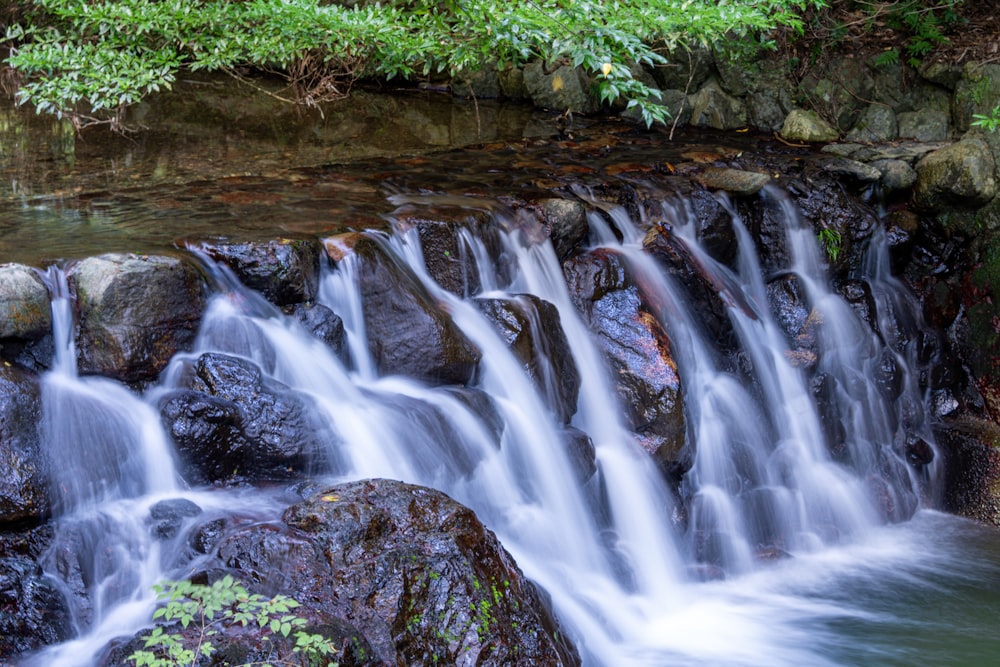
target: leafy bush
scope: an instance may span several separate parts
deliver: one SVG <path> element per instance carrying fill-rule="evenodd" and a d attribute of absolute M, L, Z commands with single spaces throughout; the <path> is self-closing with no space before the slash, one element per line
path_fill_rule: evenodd
<path fill-rule="evenodd" d="M 667 118 L 665 108 L 656 104 L 657 93 L 633 75 L 633 66 L 663 63 L 663 53 L 686 43 L 709 43 L 786 26 L 801 30 L 798 12 L 809 6 L 823 6 L 823 0 L 612 0 L 416 0 L 343 6 L 312 0 L 35 0 L 38 12 L 34 21 L 9 26 L 6 37 L 12 48 L 8 62 L 24 79 L 17 98 L 41 111 L 68 115 L 78 124 L 118 121 L 123 108 L 158 90 L 170 87 L 181 70 L 221 70 L 237 75 L 242 67 L 281 73 L 288 81 L 287 99 L 309 106 L 347 93 L 358 78 L 412 78 L 439 73 L 454 76 L 477 69 L 491 61 L 514 66 L 533 59 L 569 62 L 593 74 L 601 101 L 637 106 L 647 124 Z"/>
<path fill-rule="evenodd" d="M 144 649 L 136 651 L 127 658 L 136 667 L 185 667 L 196 665 L 202 657 L 209 658 L 217 650 L 211 639 L 224 627 L 236 624 L 244 626 L 253 624 L 275 636 L 294 637 L 295 645 L 292 650 L 302 658 L 302 662 L 290 663 L 286 661 L 251 663 L 260 667 L 275 667 L 279 665 L 306 665 L 312 667 L 337 667 L 332 659 L 337 649 L 322 635 L 310 633 L 302 629 L 308 621 L 291 613 L 300 603 L 281 594 L 272 598 L 251 594 L 232 577 L 227 576 L 209 585 L 196 584 L 189 581 L 168 581 L 154 587 L 160 599 L 167 604 L 154 611 L 153 618 L 179 623 L 185 630 L 192 626 L 196 631 L 195 639 L 187 641 L 182 633 L 170 633 L 160 626 L 154 627 L 144 638 Z"/>

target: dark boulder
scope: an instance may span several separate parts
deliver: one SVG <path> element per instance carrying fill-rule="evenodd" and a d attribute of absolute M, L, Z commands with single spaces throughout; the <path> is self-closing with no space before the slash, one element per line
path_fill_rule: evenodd
<path fill-rule="evenodd" d="M 628 276 L 622 258 L 613 253 L 601 251 L 576 257 L 563 264 L 570 293 L 610 364 L 618 395 L 630 425 L 648 450 L 652 451 L 660 462 L 668 466 L 677 462 L 683 444 L 685 431 L 680 382 L 667 335 L 654 315 L 647 311 L 637 288 Z"/>
<path fill-rule="evenodd" d="M 345 327 L 341 318 L 329 308 L 321 304 L 309 303 L 297 303 L 283 308 L 284 313 L 293 317 L 314 337 L 326 344 L 343 363 L 348 364 L 350 358 Z"/>
<path fill-rule="evenodd" d="M 48 291 L 36 271 L 23 265 L 3 264 L 0 268 L 0 356 L 35 370 L 41 370 L 51 363 L 51 338 L 52 320 Z"/>
<path fill-rule="evenodd" d="M 328 241 L 328 251 L 334 261 L 345 261 L 345 256 L 350 255 L 360 264 L 357 268 L 369 348 L 377 368 L 381 374 L 400 374 L 438 384 L 465 384 L 470 380 L 480 357 L 480 352 L 455 325 L 442 306 L 407 268 L 383 248 L 377 240 L 365 235 L 350 235 Z"/>
<path fill-rule="evenodd" d="M 272 303 L 281 306 L 314 300 L 318 291 L 322 245 L 314 239 L 276 239 L 263 242 L 213 242 L 205 244 L 201 247 L 211 258 L 228 266 L 244 285 L 259 292 Z"/>
<path fill-rule="evenodd" d="M 69 639 L 73 633 L 73 623 L 68 604 L 53 581 L 44 575 L 37 559 L 47 547 L 51 538 L 51 528 L 43 527 L 29 531 L 0 535 L 0 664 L 17 664 L 16 659 L 31 651 Z"/>
<path fill-rule="evenodd" d="M 40 390 L 37 378 L 8 364 L 0 364 L 0 479 L 0 523 L 8 524 L 29 520 L 38 520 L 48 515 L 50 511 L 48 496 L 48 478 L 38 430 L 41 410 Z"/>
<path fill-rule="evenodd" d="M 481 289 L 478 265 L 462 237 L 464 232 L 480 240 L 491 260 L 495 260 L 501 252 L 501 244 L 497 228 L 490 225 L 491 218 L 487 213 L 466 208 L 438 208 L 430 212 L 421 210 L 420 215 L 398 211 L 394 217 L 397 230 L 404 233 L 414 228 L 420 240 L 424 263 L 429 275 L 443 288 L 459 296 L 477 294 Z"/>
<path fill-rule="evenodd" d="M 322 633 L 341 647 L 337 658 L 341 665 L 421 665 L 505 666 L 579 665 L 579 658 L 533 584 L 526 580 L 509 555 L 472 512 L 438 491 L 387 480 L 368 480 L 329 487 L 286 510 L 280 523 L 255 523 L 229 531 L 214 550 L 218 561 L 205 572 L 210 580 L 227 572 L 253 590 L 269 596 L 282 591 L 302 604 L 294 611 L 309 622 L 309 631 Z M 262 651 L 261 632 L 251 628 L 214 637 L 219 653 L 236 657 L 243 663 Z M 271 661 L 290 658 L 290 645 L 274 643 Z"/>
<path fill-rule="evenodd" d="M 476 304 L 480 310 L 494 324 L 514 355 L 522 364 L 556 419 L 566 424 L 575 412 L 580 384 L 580 378 L 555 305 L 531 295 L 522 295 L 511 299 L 477 299 Z"/>
<path fill-rule="evenodd" d="M 75 289 L 79 314 L 77 337 L 80 372 L 100 374 L 126 382 L 153 380 L 176 352 L 191 348 L 205 306 L 204 284 L 200 273 L 190 264 L 174 257 L 129 255 L 121 254 L 88 258 L 76 265 L 69 275 L 71 286 Z"/>
<path fill-rule="evenodd" d="M 322 425 L 316 423 L 306 399 L 262 373 L 261 369 L 249 360 L 215 353 L 200 356 L 195 365 L 190 387 L 168 393 L 160 401 L 161 419 L 179 450 L 185 476 L 194 483 L 255 481 L 287 479 L 310 468 L 322 456 L 320 435 L 323 431 Z"/>
<path fill-rule="evenodd" d="M 818 341 L 817 336 L 820 317 L 809 305 L 806 301 L 803 287 L 795 274 L 783 274 L 770 281 L 765 288 L 771 312 L 784 333 L 789 346 L 789 359 L 794 366 L 805 368 L 813 368 L 818 358 Z"/>

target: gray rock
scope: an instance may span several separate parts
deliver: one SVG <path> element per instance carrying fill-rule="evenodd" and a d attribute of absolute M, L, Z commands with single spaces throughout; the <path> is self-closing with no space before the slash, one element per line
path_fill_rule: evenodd
<path fill-rule="evenodd" d="M 692 107 L 690 123 L 694 126 L 725 130 L 743 128 L 747 123 L 747 108 L 741 100 L 725 92 L 716 80 L 711 80 L 690 99 Z"/>
<path fill-rule="evenodd" d="M 47 290 L 35 271 L 26 266 L 14 264 L 2 264 L 0 268 L 0 339 L 5 338 L 37 339 L 50 332 L 52 326 L 50 302 Z"/>
<path fill-rule="evenodd" d="M 881 172 L 873 166 L 852 159 L 835 157 L 827 160 L 824 160 L 821 165 L 824 170 L 842 177 L 846 177 L 864 183 L 869 183 L 878 181 L 882 176 Z"/>
<path fill-rule="evenodd" d="M 996 170 L 994 158 L 988 144 L 980 138 L 970 137 L 928 154 L 916 166 L 917 178 L 915 190 L 915 201 L 919 208 L 934 211 L 950 206 L 977 208 L 990 202 L 997 193 Z"/>
<path fill-rule="evenodd" d="M 1000 105 L 1000 64 L 984 64 L 969 63 L 965 66 L 962 77 L 954 93 L 951 106 L 952 122 L 957 132 L 964 133 L 970 129 L 974 114 L 989 115 L 995 106 Z"/>
<path fill-rule="evenodd" d="M 917 177 L 916 171 L 906 162 L 901 160 L 884 159 L 871 162 L 870 165 L 876 169 L 881 173 L 881 180 L 884 187 L 890 191 L 900 191 L 909 189 L 916 181 Z"/>
<path fill-rule="evenodd" d="M 771 178 L 769 174 L 726 168 L 715 168 L 709 167 L 695 178 L 708 189 L 720 190 L 739 195 L 754 195 L 770 182 Z"/>
<path fill-rule="evenodd" d="M 656 65 L 653 69 L 653 75 L 660 88 L 693 91 L 698 90 L 708 79 L 713 71 L 714 59 L 711 51 L 707 48 L 694 46 L 689 48 L 679 47 L 666 56 L 668 62 Z"/>
<path fill-rule="evenodd" d="M 949 118 L 946 112 L 933 109 L 921 109 L 916 111 L 899 113 L 899 137 L 908 138 L 923 142 L 947 141 L 949 134 Z"/>
<path fill-rule="evenodd" d="M 597 110 L 597 104 L 588 92 L 589 86 L 586 76 L 580 69 L 565 65 L 560 66 L 549 73 L 541 63 L 535 62 L 525 66 L 523 71 L 524 85 L 535 106 L 560 111 L 588 113 Z"/>
<path fill-rule="evenodd" d="M 818 113 L 801 109 L 794 109 L 786 117 L 779 133 L 785 139 L 790 141 L 821 142 L 832 142 L 838 139 L 839 133 L 834 127 L 820 117 Z"/>
<path fill-rule="evenodd" d="M 896 114 L 891 108 L 884 105 L 870 104 L 865 110 L 855 125 L 845 136 L 847 141 L 862 143 L 874 143 L 887 141 L 897 138 L 898 128 Z"/>
<path fill-rule="evenodd" d="M 174 257 L 116 254 L 84 259 L 71 270 L 69 280 L 76 292 L 79 315 L 77 338 L 80 372 L 104 375 L 128 382 L 154 379 L 177 351 L 191 349 L 206 301 L 202 276 L 191 264 Z"/>

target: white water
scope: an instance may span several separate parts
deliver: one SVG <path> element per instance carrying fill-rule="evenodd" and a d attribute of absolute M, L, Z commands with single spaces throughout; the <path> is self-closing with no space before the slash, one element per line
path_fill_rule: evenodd
<path fill-rule="evenodd" d="M 451 389 L 432 388 L 404 377 L 378 377 L 366 346 L 362 303 L 350 258 L 325 274 L 319 298 L 342 316 L 349 330 L 351 369 L 272 307 L 222 275 L 192 355 L 179 355 L 161 384 L 168 390 L 197 355 L 211 350 L 253 359 L 268 375 L 312 400 L 330 451 L 321 465 L 337 478 L 390 477 L 440 488 L 475 509 L 530 577 L 551 593 L 557 614 L 590 666 L 731 665 L 803 665 L 910 664 L 908 631 L 942 637 L 921 653 L 937 665 L 962 652 L 947 646 L 947 633 L 902 600 L 941 599 L 969 587 L 968 574 L 985 568 L 979 589 L 1000 600 L 989 558 L 998 545 L 958 520 L 925 511 L 907 525 L 884 527 L 862 481 L 865 466 L 893 444 L 895 418 L 881 417 L 871 426 L 867 414 L 894 409 L 874 394 L 864 394 L 873 403 L 851 418 L 852 468 L 830 461 L 802 373 L 787 362 L 787 347 L 769 314 L 751 246 L 743 237 L 739 274 L 713 262 L 685 227 L 682 213 L 668 211 L 689 249 L 733 291 L 728 311 L 754 369 L 752 384 L 724 369 L 720 354 L 705 337 L 678 287 L 639 247 L 642 231 L 618 211 L 612 213 L 624 244 L 596 217 L 591 221 L 602 244 L 621 254 L 645 287 L 644 297 L 670 333 L 685 389 L 687 421 L 698 452 L 685 482 L 689 526 L 674 528 L 675 499 L 624 425 L 603 359 L 571 302 L 550 243 L 531 243 L 521 229 L 505 236 L 510 284 L 502 285 L 487 255 L 472 237 L 465 241 L 488 297 L 514 299 L 519 292 L 534 294 L 556 305 L 583 382 L 574 425 L 590 434 L 595 446 L 599 475 L 581 487 L 564 450 L 561 432 L 531 380 L 475 305 L 436 287 L 425 271 L 416 236 L 403 235 L 384 241 L 484 354 L 475 390 L 486 392 L 505 425 L 499 440 L 488 423 Z M 159 389 L 142 400 L 111 381 L 76 378 L 67 310 L 57 317 L 57 339 L 66 341 L 55 370 L 45 378 L 46 390 L 73 390 L 46 398 L 51 444 L 101 440 L 108 460 L 95 457 L 92 480 L 68 485 L 60 503 L 69 518 L 98 516 L 103 535 L 90 549 L 111 554 L 93 590 L 111 592 L 82 629 L 83 638 L 43 654 L 41 665 L 90 665 L 94 652 L 114 634 L 131 634 L 152 612 L 150 585 L 180 568 L 163 553 L 178 546 L 152 542 L 143 520 L 152 502 L 165 497 L 188 497 L 209 512 L 258 503 L 262 515 L 271 507 L 266 499 L 248 499 L 233 493 L 191 493 L 178 487 L 168 446 L 151 406 Z M 832 373 L 865 375 L 873 341 L 826 282 L 813 240 L 792 223 L 789 233 L 797 247 L 795 273 L 809 285 L 809 301 L 847 324 L 822 340 Z M 112 438 L 95 419 L 64 419 L 51 407 L 80 401 L 79 415 L 109 414 Z M 763 566 L 754 558 L 760 544 L 777 545 L 795 557 Z M 728 579 L 702 583 L 687 570 L 701 560 L 719 567 Z M 886 302 L 905 303 L 898 285 L 880 267 L 876 272 Z M 914 495 L 921 479 L 891 479 L 898 493 Z M 977 548 L 965 552 L 930 537 L 946 533 Z M 866 345 L 841 345 L 849 334 Z M 752 318 L 738 304 L 752 304 Z"/>

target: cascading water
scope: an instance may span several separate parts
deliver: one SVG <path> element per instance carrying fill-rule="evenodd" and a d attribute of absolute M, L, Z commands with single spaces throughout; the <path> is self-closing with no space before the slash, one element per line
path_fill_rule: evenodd
<path fill-rule="evenodd" d="M 911 434 L 931 441 L 913 376 L 905 376 L 900 391 L 888 398 L 868 381 L 873 360 L 889 353 L 901 368 L 912 362 L 912 346 L 867 332 L 845 301 L 830 289 L 811 234 L 786 210 L 794 262 L 788 269 L 804 284 L 811 307 L 823 314 L 816 370 L 834 377 L 835 411 L 851 453 L 834 462 L 805 373 L 789 361 L 788 345 L 770 311 L 752 240 L 734 213 L 741 260 L 734 271 L 703 250 L 682 209 L 665 205 L 660 217 L 720 295 L 749 368 L 736 373 L 704 333 L 683 289 L 640 247 L 644 232 L 618 208 L 590 218 L 595 244 L 624 258 L 649 307 L 667 331 L 680 369 L 693 462 L 679 491 L 688 516 L 675 527 L 678 501 L 624 422 L 602 355 L 573 304 L 552 245 L 495 213 L 505 244 L 501 271 L 477 237 L 464 230 L 462 244 L 479 271 L 480 292 L 459 297 L 440 288 L 427 273 L 418 238 L 412 230 L 374 239 L 432 297 L 483 355 L 472 388 L 432 387 L 406 377 L 380 376 L 368 347 L 356 270 L 361 259 L 342 247 L 336 268 L 325 268 L 318 300 L 340 314 L 348 331 L 350 366 L 275 308 L 206 261 L 217 285 L 192 354 L 178 355 L 144 401 L 114 382 L 76 377 L 67 301 L 56 294 L 56 339 L 62 341 L 55 369 L 45 377 L 46 440 L 55 457 L 87 450 L 87 473 L 56 485 L 60 535 L 79 535 L 74 525 L 96 526 L 104 541 L 81 538 L 88 553 L 106 555 L 89 579 L 94 599 L 111 590 L 79 623 L 83 638 L 41 654 L 45 665 L 88 665 L 97 649 L 114 634 L 130 634 L 150 616 L 150 586 L 166 576 L 181 577 L 190 564 L 165 554 L 180 543 L 149 541 L 149 507 L 165 497 L 191 498 L 206 511 L 253 505 L 263 518 L 278 505 L 234 491 L 190 492 L 179 487 L 171 453 L 152 404 L 184 384 L 201 355 L 224 355 L 253 362 L 273 385 L 304 400 L 318 444 L 310 466 L 327 479 L 390 477 L 439 488 L 476 510 L 529 576 L 551 595 L 556 614 L 576 642 L 587 667 L 685 665 L 826 665 L 875 664 L 865 649 L 837 640 L 837 625 L 880 622 L 900 611 L 870 612 L 840 588 L 866 591 L 872 579 L 905 582 L 900 569 L 935 571 L 958 555 L 934 550 L 919 567 L 907 560 L 925 524 L 937 531 L 933 513 L 901 527 L 874 530 L 881 518 L 900 519 L 913 513 L 923 480 L 901 463 L 898 451 Z M 530 311 L 524 293 L 555 305 L 581 379 L 579 402 L 571 423 L 593 440 L 597 473 L 582 485 L 565 449 L 565 430 L 550 409 L 557 377 L 544 371 L 530 378 L 476 302 L 495 299 Z M 910 305 L 876 245 L 870 253 L 867 275 L 881 317 L 900 318 Z M 796 556 L 760 567 L 759 554 L 768 548 Z M 472 408 L 469 391 L 488 398 L 492 417 Z M 700 582 L 706 571 L 727 578 Z"/>

